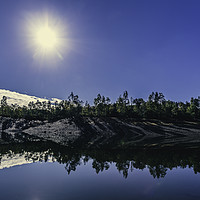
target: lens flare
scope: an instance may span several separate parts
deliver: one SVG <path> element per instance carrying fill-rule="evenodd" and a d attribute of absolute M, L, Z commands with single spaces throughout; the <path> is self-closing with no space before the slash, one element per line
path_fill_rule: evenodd
<path fill-rule="evenodd" d="M 59 18 L 49 14 L 50 13 L 43 13 L 41 14 L 31 14 L 27 15 L 26 20 L 27 18 L 27 29 L 26 27 L 28 45 L 30 48 L 33 54 L 33 58 L 40 62 L 41 63 L 43 63 L 47 61 L 50 63 L 56 62 L 58 60 L 63 60 L 64 56 L 64 55 L 70 47 L 70 41 L 68 37 L 67 36 L 67 32 L 66 27 L 63 22 Z"/>

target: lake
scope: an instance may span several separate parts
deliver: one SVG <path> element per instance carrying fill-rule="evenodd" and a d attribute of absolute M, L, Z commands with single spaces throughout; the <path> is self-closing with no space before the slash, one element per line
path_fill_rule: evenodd
<path fill-rule="evenodd" d="M 86 151 L 78 149 L 70 150 L 63 147 L 55 146 L 45 143 L 33 143 L 35 144 L 2 145 L 0 148 L 0 157 L 1 161 L 0 168 L 0 191 L 1 199 L 24 200 L 62 200 L 66 199 L 73 200 L 84 199 L 88 200 L 119 199 L 125 199 L 129 200 L 138 199 L 200 199 L 200 149 L 196 148 L 186 148 L 144 149 L 113 151 L 94 150 Z"/>

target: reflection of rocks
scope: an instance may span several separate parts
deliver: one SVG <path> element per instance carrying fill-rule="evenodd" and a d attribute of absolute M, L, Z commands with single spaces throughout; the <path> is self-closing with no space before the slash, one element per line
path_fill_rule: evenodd
<path fill-rule="evenodd" d="M 150 147 L 164 146 L 185 145 L 193 146 L 200 144 L 200 124 L 187 122 L 183 123 L 166 123 L 154 120 L 150 121 L 140 121 L 122 120 L 115 118 L 92 118 L 86 117 L 72 120 L 68 119 L 64 119 L 53 122 L 30 121 L 23 119 L 19 120 L 1 117 L 0 120 L 0 129 L 2 130 L 0 143 L 11 142 L 42 141 L 51 141 L 55 143 L 71 147 L 90 148 L 108 148 L 112 149 L 121 148 Z"/>

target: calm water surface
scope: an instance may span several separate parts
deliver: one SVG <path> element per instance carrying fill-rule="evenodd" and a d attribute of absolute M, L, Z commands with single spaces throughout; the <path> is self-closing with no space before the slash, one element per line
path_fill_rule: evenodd
<path fill-rule="evenodd" d="M 67 199 L 71 200 L 76 199 L 96 200 L 111 199 L 195 199 L 200 199 L 200 154 L 198 149 L 160 150 L 137 150 L 118 152 L 94 151 L 86 152 L 77 150 L 71 151 L 61 148 L 51 148 L 47 145 L 39 144 L 40 145 L 14 146 L 0 147 L 1 162 L 0 169 L 0 199 L 17 200 L 51 200 Z"/>

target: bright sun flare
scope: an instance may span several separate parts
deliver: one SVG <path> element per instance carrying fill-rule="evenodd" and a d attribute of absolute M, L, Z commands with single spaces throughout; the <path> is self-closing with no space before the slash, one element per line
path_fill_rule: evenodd
<path fill-rule="evenodd" d="M 36 15 L 30 14 L 32 15 L 27 15 L 27 37 L 28 45 L 33 53 L 33 58 L 37 60 L 41 63 L 43 63 L 47 61 L 50 63 L 56 62 L 54 61 L 58 60 L 56 59 L 63 60 L 63 54 L 66 54 L 66 52 L 69 48 L 70 47 L 69 42 L 71 41 L 67 38 L 66 29 L 65 25 L 60 20 L 60 19 L 48 13 L 41 13 L 41 15 L 37 14 Z"/>
<path fill-rule="evenodd" d="M 45 50 L 51 50 L 55 48 L 56 48 L 56 47 L 58 40 L 57 36 L 55 31 L 54 31 L 50 28 L 47 26 L 43 27 L 39 28 L 39 29 L 36 34 L 36 42 L 38 43 L 38 47 L 39 46 Z"/>

